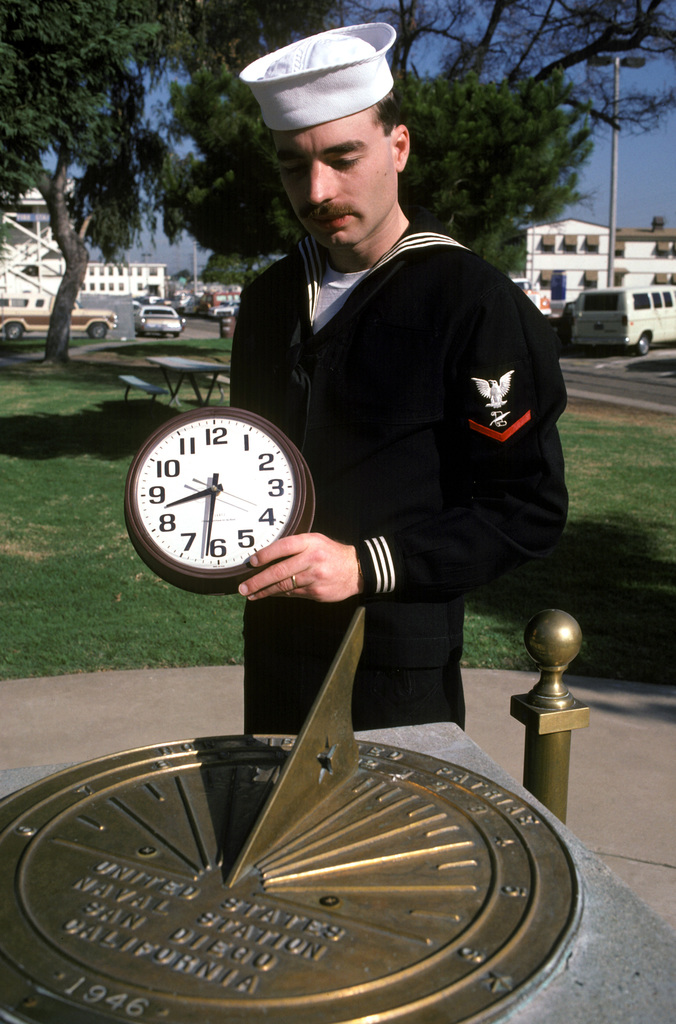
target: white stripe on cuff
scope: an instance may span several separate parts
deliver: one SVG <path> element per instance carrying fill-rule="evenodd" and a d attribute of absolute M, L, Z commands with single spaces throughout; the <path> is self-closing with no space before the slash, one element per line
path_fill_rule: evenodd
<path fill-rule="evenodd" d="M 374 567 L 376 579 L 376 594 L 389 593 L 393 592 L 395 587 L 395 573 L 393 561 L 385 538 L 381 537 L 369 539 L 365 541 L 371 555 Z"/>

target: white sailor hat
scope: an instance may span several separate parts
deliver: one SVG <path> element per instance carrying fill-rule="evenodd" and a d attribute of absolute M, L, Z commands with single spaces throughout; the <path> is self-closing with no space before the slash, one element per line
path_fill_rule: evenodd
<path fill-rule="evenodd" d="M 331 30 L 303 39 L 256 60 L 242 71 L 240 77 L 252 90 L 260 105 L 265 124 L 273 130 L 291 130 L 305 128 L 331 120 L 335 120 L 364 110 L 383 99 L 392 90 L 393 80 L 386 56 L 396 37 L 396 31 L 386 23 L 369 23 Z"/>

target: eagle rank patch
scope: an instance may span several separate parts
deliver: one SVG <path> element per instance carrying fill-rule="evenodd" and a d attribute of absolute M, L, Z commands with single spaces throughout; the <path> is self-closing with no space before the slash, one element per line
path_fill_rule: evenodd
<path fill-rule="evenodd" d="M 499 380 L 489 378 L 485 379 L 477 377 L 471 378 L 482 398 L 486 399 L 485 409 L 490 409 L 490 422 L 482 423 L 472 419 L 468 421 L 471 429 L 486 436 L 503 442 L 513 435 L 532 418 L 530 409 L 515 422 L 508 422 L 513 413 L 507 407 L 507 398 L 515 371 L 509 370 L 501 376 Z"/>

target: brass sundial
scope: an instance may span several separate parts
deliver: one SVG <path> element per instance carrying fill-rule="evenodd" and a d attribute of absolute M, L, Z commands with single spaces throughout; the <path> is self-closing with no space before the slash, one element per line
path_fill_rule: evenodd
<path fill-rule="evenodd" d="M 565 846 L 535 808 L 484 776 L 418 753 L 354 741 L 349 714 L 352 679 L 361 648 L 363 612 L 356 617 L 299 738 L 218 737 L 137 749 L 67 769 L 10 797 L 0 804 L 0 1021 L 87 1024 L 129 1020 L 205 1024 L 396 1022 L 434 1024 L 497 1019 L 554 971 L 574 932 L 581 908 L 576 873 Z"/>

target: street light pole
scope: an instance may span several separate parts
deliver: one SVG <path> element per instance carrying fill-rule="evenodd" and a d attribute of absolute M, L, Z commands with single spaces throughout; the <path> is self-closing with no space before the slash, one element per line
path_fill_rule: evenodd
<path fill-rule="evenodd" d="M 613 122 L 612 137 L 611 160 L 610 202 L 609 219 L 609 245 L 607 271 L 607 287 L 612 288 L 614 284 L 614 263 L 616 239 L 617 193 L 619 126 L 618 118 L 619 109 L 620 57 L 614 57 L 614 68 Z"/>
<path fill-rule="evenodd" d="M 588 63 L 596 66 L 614 64 L 613 114 L 611 160 L 610 200 L 609 217 L 609 245 L 607 269 L 607 287 L 614 287 L 614 264 L 616 241 L 617 198 L 618 186 L 618 173 L 619 123 L 619 100 L 620 66 L 637 68 L 645 66 L 645 58 L 639 57 L 621 57 L 597 56 L 589 59 Z"/>

